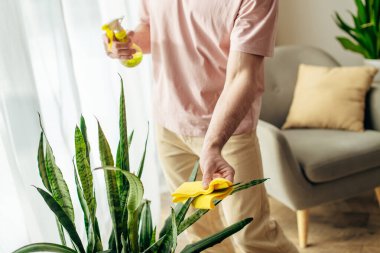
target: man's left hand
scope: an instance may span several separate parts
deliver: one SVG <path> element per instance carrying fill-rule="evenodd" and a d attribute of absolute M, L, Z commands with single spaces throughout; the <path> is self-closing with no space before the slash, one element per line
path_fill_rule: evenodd
<path fill-rule="evenodd" d="M 203 173 L 203 188 L 207 189 L 211 181 L 216 178 L 224 178 L 232 182 L 234 181 L 235 170 L 227 162 L 221 155 L 221 151 L 216 149 L 215 150 L 207 149 L 202 151 L 200 158 L 200 166 Z"/>

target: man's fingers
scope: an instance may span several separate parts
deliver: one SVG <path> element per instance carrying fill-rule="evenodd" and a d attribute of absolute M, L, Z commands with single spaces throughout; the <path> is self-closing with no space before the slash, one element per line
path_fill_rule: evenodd
<path fill-rule="evenodd" d="M 113 52 L 120 56 L 130 56 L 136 53 L 136 50 L 134 49 L 117 49 L 119 50 L 115 50 L 115 52 Z"/>
<path fill-rule="evenodd" d="M 104 34 L 102 35 L 103 41 L 105 44 L 108 44 L 110 41 L 106 34 Z"/>
<path fill-rule="evenodd" d="M 225 179 L 226 179 L 233 183 L 234 181 L 234 175 L 232 174 L 230 174 L 226 176 Z"/>
<path fill-rule="evenodd" d="M 134 36 L 135 35 L 134 31 L 129 31 L 127 34 L 128 38 L 131 40 Z"/>
<path fill-rule="evenodd" d="M 113 48 L 116 49 L 129 49 L 130 47 L 128 42 L 113 42 Z"/>
<path fill-rule="evenodd" d="M 203 180 L 203 188 L 206 189 L 208 188 L 210 183 L 213 179 L 212 175 L 208 172 L 206 172 L 208 171 L 204 172 L 202 182 Z"/>

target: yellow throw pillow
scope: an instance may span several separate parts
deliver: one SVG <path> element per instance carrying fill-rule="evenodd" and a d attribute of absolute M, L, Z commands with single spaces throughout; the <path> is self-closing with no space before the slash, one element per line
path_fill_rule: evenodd
<path fill-rule="evenodd" d="M 377 72 L 377 68 L 367 67 L 325 67 L 304 65 L 300 65 L 299 69 L 298 78 L 291 107 L 285 123 L 282 129 L 297 128 L 316 128 L 337 129 L 353 131 L 364 131 L 365 99 L 366 94 L 372 84 L 373 79 Z"/>

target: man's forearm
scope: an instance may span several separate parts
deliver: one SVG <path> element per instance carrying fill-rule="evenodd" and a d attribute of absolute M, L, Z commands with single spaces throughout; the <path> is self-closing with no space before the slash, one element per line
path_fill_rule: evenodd
<path fill-rule="evenodd" d="M 133 37 L 133 42 L 139 46 L 142 50 L 144 54 L 148 54 L 151 53 L 151 49 L 150 30 L 150 25 L 145 23 L 140 23 L 137 27 L 134 32 L 135 33 Z"/>
<path fill-rule="evenodd" d="M 227 76 L 225 87 L 215 107 L 211 122 L 205 138 L 203 149 L 211 149 L 221 151 L 224 145 L 233 134 L 250 109 L 254 100 L 262 94 L 263 90 L 263 57 L 234 52 L 230 57 Z"/>

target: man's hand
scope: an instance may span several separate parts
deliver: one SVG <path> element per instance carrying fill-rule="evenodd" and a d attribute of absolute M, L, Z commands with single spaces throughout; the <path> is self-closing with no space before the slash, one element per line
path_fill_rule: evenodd
<path fill-rule="evenodd" d="M 216 149 L 204 149 L 201 154 L 200 159 L 200 166 L 203 173 L 203 188 L 207 189 L 211 181 L 216 178 L 224 178 L 232 182 L 234 181 L 234 177 L 235 171 L 225 160 L 222 156 L 220 150 Z"/>
<path fill-rule="evenodd" d="M 137 26 L 135 30 L 128 33 L 128 41 L 124 42 L 114 41 L 112 49 L 108 51 L 108 46 L 109 40 L 107 36 L 103 34 L 103 41 L 106 53 L 110 57 L 114 59 L 128 60 L 133 58 L 133 54 L 137 51 L 131 48 L 134 43 L 139 46 L 142 50 L 144 54 L 149 54 L 151 50 L 150 31 L 150 25 L 142 23 Z"/>
<path fill-rule="evenodd" d="M 134 32 L 132 31 L 128 33 L 128 41 L 124 42 L 120 42 L 116 40 L 113 41 L 111 50 L 108 49 L 109 39 L 106 35 L 103 35 L 103 41 L 105 49 L 107 54 L 110 58 L 124 60 L 128 60 L 133 58 L 133 54 L 136 53 L 136 49 L 131 48 L 133 44 L 133 40 Z"/>

